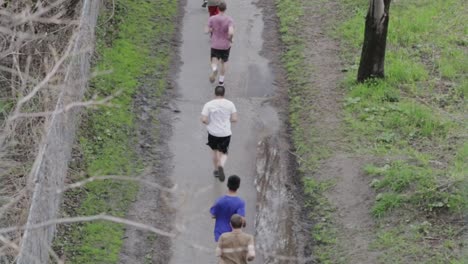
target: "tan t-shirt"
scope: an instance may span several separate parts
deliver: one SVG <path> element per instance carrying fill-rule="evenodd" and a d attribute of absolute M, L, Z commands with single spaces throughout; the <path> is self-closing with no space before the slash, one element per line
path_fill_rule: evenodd
<path fill-rule="evenodd" d="M 219 239 L 218 242 L 217 254 L 220 258 L 219 264 L 246 264 L 248 256 L 255 257 L 254 243 L 254 239 L 252 235 L 244 233 L 240 230 L 234 230 L 234 231 L 222 234 Z"/>

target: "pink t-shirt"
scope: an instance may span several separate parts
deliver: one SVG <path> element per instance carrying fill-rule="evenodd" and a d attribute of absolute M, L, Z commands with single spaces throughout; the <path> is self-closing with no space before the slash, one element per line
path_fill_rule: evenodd
<path fill-rule="evenodd" d="M 212 29 L 211 44 L 211 48 L 222 50 L 226 50 L 230 48 L 231 44 L 229 37 L 229 27 L 233 26 L 233 19 L 226 15 L 222 14 L 218 14 L 209 18 L 208 27 Z"/>

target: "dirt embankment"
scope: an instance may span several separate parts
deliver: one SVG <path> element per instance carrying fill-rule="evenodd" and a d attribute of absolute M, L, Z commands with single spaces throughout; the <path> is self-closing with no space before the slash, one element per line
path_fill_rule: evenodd
<path fill-rule="evenodd" d="M 310 239 L 309 233 L 312 227 L 312 223 L 304 217 L 302 210 L 304 203 L 301 175 L 297 170 L 298 166 L 296 160 L 291 151 L 292 145 L 289 131 L 288 90 L 288 84 L 285 71 L 280 60 L 284 47 L 280 41 L 280 36 L 278 30 L 278 19 L 275 5 L 269 0 L 259 0 L 256 5 L 262 10 L 264 23 L 263 37 L 264 41 L 261 54 L 268 59 L 275 77 L 274 84 L 277 88 L 273 97 L 267 100 L 275 106 L 279 114 L 281 126 L 277 134 L 264 138 L 258 143 L 257 150 L 256 173 L 257 201 L 257 213 L 256 222 L 257 244 L 261 253 L 265 255 L 265 263 L 314 263 L 314 258 L 307 249 Z"/>

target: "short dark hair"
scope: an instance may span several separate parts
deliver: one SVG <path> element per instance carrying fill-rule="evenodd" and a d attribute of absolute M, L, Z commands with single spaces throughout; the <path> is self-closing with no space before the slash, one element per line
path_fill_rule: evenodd
<path fill-rule="evenodd" d="M 237 191 L 238 187 L 239 188 L 241 180 L 239 176 L 235 175 L 230 175 L 228 179 L 227 184 L 228 189 L 232 191 Z"/>
<path fill-rule="evenodd" d="M 225 1 L 221 1 L 219 5 L 218 6 L 219 11 L 223 12 L 227 9 L 227 5 Z"/>
<path fill-rule="evenodd" d="M 230 223 L 232 227 L 232 228 L 236 229 L 241 228 L 243 224 L 243 220 L 242 216 L 239 215 L 239 214 L 235 214 L 231 216 Z"/>
<path fill-rule="evenodd" d="M 217 86 L 215 89 L 215 95 L 218 96 L 224 96 L 225 94 L 225 88 L 222 86 Z"/>

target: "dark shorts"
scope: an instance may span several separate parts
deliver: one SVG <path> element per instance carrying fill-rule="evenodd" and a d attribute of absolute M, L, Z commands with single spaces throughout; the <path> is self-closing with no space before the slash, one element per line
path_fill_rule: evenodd
<path fill-rule="evenodd" d="M 227 62 L 229 58 L 230 50 L 230 48 L 226 50 L 222 50 L 211 48 L 211 58 L 216 58 L 223 61 L 223 62 Z"/>
<path fill-rule="evenodd" d="M 208 6 L 209 15 L 210 17 L 215 15 L 219 14 L 219 11 L 218 6 Z"/>
<path fill-rule="evenodd" d="M 217 150 L 227 155 L 230 142 L 230 140 L 231 136 L 223 137 L 218 137 L 208 134 L 208 141 L 207 145 L 213 150 Z"/>

